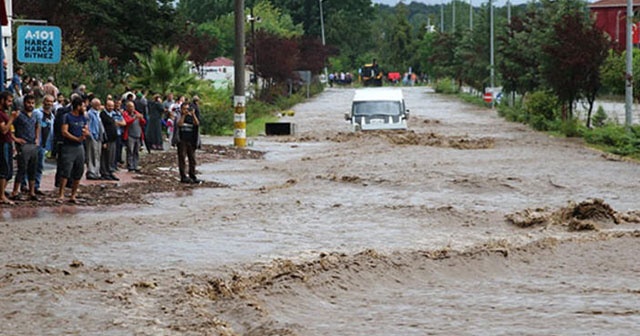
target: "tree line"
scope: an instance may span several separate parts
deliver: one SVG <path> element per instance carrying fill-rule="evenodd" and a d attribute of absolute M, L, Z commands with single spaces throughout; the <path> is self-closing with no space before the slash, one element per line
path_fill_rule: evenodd
<path fill-rule="evenodd" d="M 333 1 L 279 0 L 245 0 L 246 12 L 262 20 L 246 24 L 247 61 L 264 81 L 266 99 L 278 95 L 295 70 L 310 70 L 318 75 L 326 65 L 333 71 L 356 72 L 364 64 L 376 59 L 383 70 L 404 72 L 410 70 L 427 75 L 429 79 L 451 78 L 460 85 L 470 86 L 480 92 L 489 85 L 490 62 L 489 9 L 487 3 L 470 8 L 468 2 L 456 0 L 446 4 L 430 5 L 416 2 L 400 3 L 393 7 L 375 4 L 368 0 Z M 234 45 L 234 0 L 107 0 L 99 1 L 77 0 L 23 0 L 14 4 L 16 16 L 32 19 L 43 19 L 62 28 L 66 57 L 94 66 L 75 71 L 95 77 L 96 85 L 116 86 L 129 74 L 141 72 L 141 54 L 148 54 L 155 45 L 177 46 L 197 67 L 221 55 L 232 58 Z M 562 119 L 571 119 L 575 100 L 582 99 L 592 102 L 601 89 L 615 93 L 620 82 L 613 72 L 619 68 L 620 53 L 612 52 L 607 39 L 595 26 L 585 1 L 565 0 L 543 0 L 510 8 L 511 17 L 507 18 L 507 7 L 494 8 L 496 84 L 522 98 L 535 91 L 549 90 L 564 104 Z M 324 22 L 326 44 L 321 43 L 321 18 Z M 320 18 L 320 3 L 324 17 Z"/>

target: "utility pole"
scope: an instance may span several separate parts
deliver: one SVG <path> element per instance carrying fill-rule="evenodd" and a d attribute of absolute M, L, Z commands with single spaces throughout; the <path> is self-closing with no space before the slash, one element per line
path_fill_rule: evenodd
<path fill-rule="evenodd" d="M 494 92 L 495 82 L 494 56 L 494 9 L 493 5 L 492 0 L 489 0 L 490 12 L 490 78 L 491 92 L 492 96 L 491 105 L 492 109 L 495 108 L 495 96 Z"/>
<path fill-rule="evenodd" d="M 633 66 L 632 59 L 633 47 L 632 42 L 633 8 L 633 0 L 627 0 L 627 8 L 626 31 L 626 73 L 625 77 L 626 81 L 625 92 L 625 125 L 630 128 L 632 121 L 633 87 Z"/>
<path fill-rule="evenodd" d="M 323 48 L 326 44 L 325 39 L 324 18 L 323 15 L 323 6 L 322 4 L 324 0 L 318 0 L 319 4 L 320 11 L 321 27 L 321 34 L 322 42 Z M 328 70 L 325 63 L 324 70 L 325 78 L 328 82 Z"/>
<path fill-rule="evenodd" d="M 453 0 L 451 4 L 452 4 L 452 32 L 455 32 L 456 20 L 456 15 L 455 0 Z"/>
<path fill-rule="evenodd" d="M 257 87 L 258 81 L 257 60 L 257 51 L 255 33 L 255 23 L 257 19 L 254 15 L 254 9 L 253 4 L 250 10 L 250 16 L 249 20 L 251 25 L 252 45 L 253 57 L 253 71 L 255 83 L 256 88 Z"/>
<path fill-rule="evenodd" d="M 440 31 L 443 32 L 444 32 L 444 3 L 442 3 L 440 7 L 441 11 L 440 11 L 441 16 L 440 21 Z"/>
<path fill-rule="evenodd" d="M 234 145 L 237 147 L 246 147 L 246 115 L 245 78 L 245 51 L 244 22 L 245 18 L 244 13 L 244 0 L 235 0 L 235 38 L 234 61 Z"/>

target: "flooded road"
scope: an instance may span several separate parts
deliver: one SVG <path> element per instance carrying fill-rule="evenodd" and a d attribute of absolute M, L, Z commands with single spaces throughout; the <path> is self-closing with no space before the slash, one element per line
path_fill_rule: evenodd
<path fill-rule="evenodd" d="M 342 115 L 349 110 L 353 89 L 332 89 L 293 108 L 295 116 L 282 119 L 296 124 L 297 134 L 289 137 L 259 137 L 251 140 L 253 149 L 265 152 L 264 160 L 225 160 L 199 166 L 202 179 L 223 183 L 227 188 L 199 189 L 189 193 L 149 195 L 150 205 L 128 205 L 91 211 L 80 208 L 38 210 L 31 214 L 6 211 L 0 225 L 0 333 L 18 334 L 173 335 L 516 335 L 629 335 L 640 328 L 640 267 L 636 257 L 640 252 L 639 199 L 640 165 L 586 148 L 579 140 L 555 138 L 500 119 L 494 111 L 467 105 L 420 87 L 402 89 L 411 115 L 408 132 L 351 133 Z M 206 138 L 211 144 L 231 144 L 231 138 Z M 506 220 L 521 214 L 526 220 Z M 582 203 L 593 198 L 603 202 Z"/>

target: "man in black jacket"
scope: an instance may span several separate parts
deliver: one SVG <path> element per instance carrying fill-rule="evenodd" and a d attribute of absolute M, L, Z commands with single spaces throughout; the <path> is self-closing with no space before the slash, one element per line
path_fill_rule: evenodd
<path fill-rule="evenodd" d="M 118 137 L 117 128 L 126 125 L 125 120 L 114 120 L 115 110 L 115 102 L 112 100 L 107 100 L 105 107 L 100 113 L 100 118 L 104 127 L 105 133 L 105 139 L 103 139 L 102 146 L 100 169 L 101 178 L 104 180 L 112 180 L 117 181 L 120 179 L 114 175 L 115 169 L 112 164 L 115 160 L 116 148 L 116 141 Z"/>
<path fill-rule="evenodd" d="M 193 183 L 198 184 L 203 182 L 196 177 L 196 163 L 195 152 L 198 141 L 199 116 L 197 115 L 194 107 L 188 103 L 182 103 L 179 115 L 176 118 L 177 122 L 173 141 L 177 145 L 178 165 L 181 178 L 180 183 Z M 188 160 L 189 165 L 188 172 L 186 169 L 186 164 L 185 160 Z"/>

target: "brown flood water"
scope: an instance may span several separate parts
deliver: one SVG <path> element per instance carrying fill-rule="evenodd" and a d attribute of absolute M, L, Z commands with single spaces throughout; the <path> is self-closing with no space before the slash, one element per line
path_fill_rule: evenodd
<path fill-rule="evenodd" d="M 492 111 L 463 104 L 420 87 L 403 89 L 411 115 L 409 132 L 350 133 L 342 115 L 348 110 L 353 89 L 332 89 L 294 108 L 297 135 L 289 137 L 260 137 L 250 140 L 253 149 L 265 152 L 264 158 L 245 160 L 229 159 L 199 166 L 202 178 L 228 187 L 149 195 L 145 204 L 98 208 L 4 209 L 0 225 L 0 335 L 602 335 L 634 335 L 640 328 L 640 253 L 639 164 L 591 150 L 575 139 L 562 139 L 531 131 L 522 125 L 505 122 Z M 210 144 L 231 144 L 231 138 L 207 138 Z"/>

